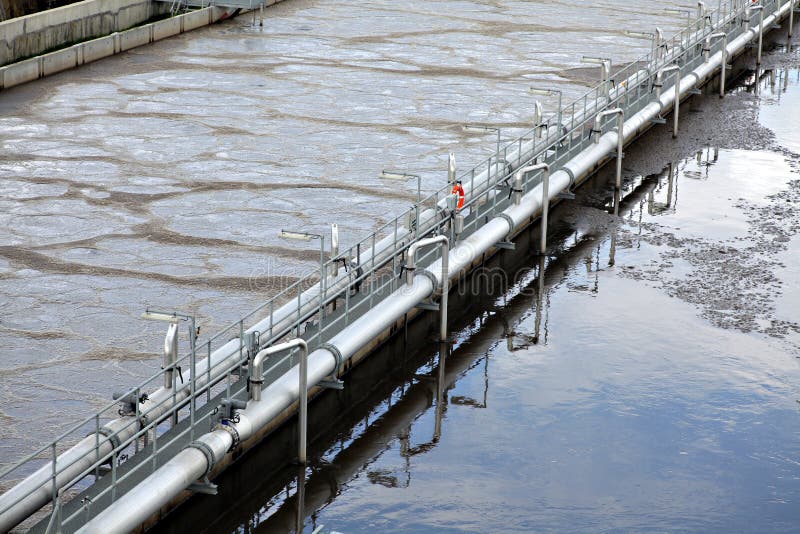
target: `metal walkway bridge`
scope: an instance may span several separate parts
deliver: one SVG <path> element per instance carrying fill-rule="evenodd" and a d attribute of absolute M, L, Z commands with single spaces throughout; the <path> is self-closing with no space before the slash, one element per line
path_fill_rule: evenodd
<path fill-rule="evenodd" d="M 765 0 L 762 4 L 733 0 L 714 13 L 700 6 L 696 20 L 669 40 L 653 32 L 651 53 L 613 74 L 609 60 L 599 60 L 602 83 L 544 118 L 538 105 L 533 128 L 474 168 L 458 176 L 451 158 L 449 182 L 462 181 L 466 200 L 460 209 L 449 184 L 346 250 L 340 250 L 335 227 L 326 252 L 324 235 L 296 234 L 286 236 L 321 240 L 319 270 L 300 280 L 231 325 L 207 339 L 198 339 L 193 317 L 171 311 L 148 311 L 144 317 L 169 322 L 162 371 L 115 397 L 114 401 L 1 473 L 0 482 L 11 488 L 0 497 L 0 532 L 8 531 L 27 519 L 34 532 L 117 532 L 141 527 L 192 491 L 215 493 L 210 478 L 299 410 L 299 459 L 305 460 L 305 400 L 325 387 L 346 388 L 339 378 L 407 320 L 427 310 L 439 310 L 446 326 L 446 298 L 438 305 L 432 296 L 446 297 L 448 279 L 463 275 L 496 250 L 513 247 L 512 237 L 537 218 L 542 221 L 541 252 L 546 252 L 547 208 L 551 202 L 566 194 L 608 160 L 617 157 L 617 189 L 620 185 L 622 146 L 653 125 L 664 122 L 662 114 L 672 109 L 676 136 L 680 101 L 722 71 L 721 97 L 728 60 L 753 46 L 760 62 L 762 35 L 788 15 L 790 32 L 797 0 Z M 177 338 L 181 323 L 189 338 L 189 352 L 179 357 Z M 187 457 L 192 465 L 178 471 L 178 457 Z"/>
<path fill-rule="evenodd" d="M 234 8 L 255 11 L 257 8 L 260 12 L 263 21 L 263 11 L 266 7 L 276 3 L 280 0 L 156 0 L 161 2 L 170 4 L 170 11 L 175 14 L 182 10 L 193 8 L 204 8 L 212 6 Z"/>

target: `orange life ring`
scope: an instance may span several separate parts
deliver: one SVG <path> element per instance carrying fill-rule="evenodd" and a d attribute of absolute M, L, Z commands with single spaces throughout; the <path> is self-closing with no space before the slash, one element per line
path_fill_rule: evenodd
<path fill-rule="evenodd" d="M 463 207 L 465 198 L 465 193 L 463 188 L 460 182 L 456 182 L 452 189 L 451 194 L 458 194 L 457 209 L 461 209 Z"/>

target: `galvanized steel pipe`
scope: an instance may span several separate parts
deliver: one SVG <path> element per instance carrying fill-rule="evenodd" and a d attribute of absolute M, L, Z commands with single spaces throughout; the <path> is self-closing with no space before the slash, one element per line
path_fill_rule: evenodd
<path fill-rule="evenodd" d="M 407 262 L 405 267 L 407 276 L 406 285 L 413 285 L 413 279 L 416 266 L 416 257 L 418 249 L 428 246 L 439 244 L 441 245 L 441 282 L 440 323 L 440 341 L 446 341 L 447 337 L 447 308 L 449 288 L 448 282 L 449 278 L 448 264 L 449 248 L 449 240 L 444 234 L 430 238 L 421 240 L 414 243 L 409 247 L 408 252 Z"/>

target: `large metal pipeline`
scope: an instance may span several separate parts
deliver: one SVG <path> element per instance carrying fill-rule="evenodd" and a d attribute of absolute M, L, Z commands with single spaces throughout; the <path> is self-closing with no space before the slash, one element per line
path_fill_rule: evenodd
<path fill-rule="evenodd" d="M 208 473 L 214 464 L 205 464 L 197 458 L 181 460 L 183 453 L 157 471 L 93 519 L 79 532 L 126 532 L 135 528 L 195 480 Z M 428 297 L 441 282 L 439 271 L 442 259 L 429 266 L 427 273 L 415 276 L 412 284 L 403 286 L 375 307 L 371 313 L 348 326 L 329 342 L 339 351 L 343 360 L 347 360 L 421 301 Z M 471 265 L 473 261 L 524 224 L 542 208 L 542 183 L 525 195 L 520 204 L 512 206 L 454 247 L 450 254 L 449 277 L 457 276 Z M 267 424 L 298 399 L 299 387 L 297 365 L 268 387 L 261 402 L 249 402 L 235 427 L 242 440 L 252 436 L 257 429 Z M 623 138 L 630 139 L 649 126 L 649 122 L 674 102 L 675 90 L 684 95 L 714 73 L 724 54 L 719 52 L 682 79 L 678 86 L 662 93 L 660 98 L 626 120 L 622 132 Z M 601 137 L 600 141 L 571 160 L 567 165 L 574 176 L 584 177 L 617 146 L 618 132 L 610 132 Z M 308 356 L 308 383 L 313 386 L 334 371 L 337 359 L 330 349 L 320 348 Z M 560 170 L 550 176 L 550 200 L 570 185 L 570 173 Z M 728 55 L 737 54 L 755 35 L 751 29 L 728 44 Z M 177 466 L 172 466 L 173 462 L 180 463 L 186 484 L 182 486 L 169 479 Z M 764 20 L 763 24 L 771 24 L 785 12 L 786 6 Z"/>
<path fill-rule="evenodd" d="M 8 509 L 0 513 L 0 531 L 9 530 L 49 501 L 51 497 L 52 464 L 48 464 L 0 497 L 0 510 Z M 451 253 L 451 272 L 458 273 L 471 262 L 477 250 L 485 251 L 513 231 L 504 218 L 496 218 L 461 243 Z M 96 437 L 93 433 L 57 458 L 57 487 L 71 482 L 94 464 Z M 597 162 L 604 158 L 617 141 L 617 133 L 609 132 L 595 145 L 584 151 L 565 165 L 575 177 L 582 177 L 593 169 Z M 99 438 L 99 457 L 110 454 L 115 444 L 129 439 L 140 429 L 132 417 L 124 417 L 104 425 Z M 196 363 L 197 388 L 206 384 L 208 364 L 212 366 L 211 380 L 216 379 L 227 370 L 219 363 L 239 355 L 241 340 L 235 339 L 216 350 L 210 358 Z M 626 139 L 647 127 L 650 120 L 671 106 L 674 89 L 662 93 L 660 100 L 652 103 L 625 122 L 624 135 Z M 168 402 L 175 394 L 181 400 L 189 395 L 188 381 L 175 390 L 160 388 L 142 404 L 141 414 L 151 420 L 159 418 L 171 408 Z M 722 55 L 719 51 L 681 80 L 680 88 L 683 95 L 715 72 Z M 410 295 L 425 294 L 411 304 L 381 303 L 369 315 L 371 324 L 388 326 L 395 320 L 375 321 L 379 307 L 384 314 L 394 306 L 406 307 L 404 313 L 433 291 L 432 287 L 421 288 L 415 279 L 414 291 L 407 287 L 400 289 Z M 523 204 L 508 209 L 507 213 L 517 225 L 540 210 L 538 187 L 525 196 Z M 296 302 L 290 302 L 272 313 L 272 327 L 279 330 L 288 326 L 298 308 Z M 475 191 L 469 191 L 470 184 L 464 184 L 470 196 L 481 195 L 506 173 L 495 168 L 493 180 L 487 178 L 488 169 L 475 177 Z M 375 264 L 389 260 L 395 252 L 395 235 L 390 235 L 375 244 Z M 313 384 L 333 371 L 336 359 L 326 349 L 309 356 L 309 366 L 316 354 L 320 352 L 320 368 L 326 369 L 316 380 L 309 367 L 309 378 Z M 572 184 L 569 173 L 558 170 L 550 176 L 550 199 Z M 318 306 L 319 284 L 301 294 L 300 313 L 309 313 Z M 728 57 L 737 53 L 759 33 L 751 28 L 728 44 Z M 420 214 L 420 227 L 423 232 L 435 226 L 437 215 L 434 210 L 427 210 Z M 331 283 L 328 289 L 331 295 L 347 290 L 351 283 L 350 276 L 344 276 Z M 763 20 L 765 28 L 782 17 L 794 2 L 789 2 Z M 399 227 L 397 236 L 403 245 L 410 243 L 414 233 L 405 227 Z M 266 317 L 246 332 L 267 331 L 270 325 L 270 318 Z M 532 151 L 534 140 L 522 143 L 521 152 L 526 155 Z M 362 266 L 372 261 L 370 249 L 362 256 Z M 561 131 L 548 133 L 548 141 L 560 139 Z M 625 90 L 625 85 L 618 84 L 611 96 Z M 345 346 L 354 344 L 352 339 L 343 341 Z M 272 385 L 277 386 L 291 371 Z M 578 124 L 585 119 L 585 115 L 575 120 Z M 477 244 L 482 245 L 472 250 L 468 248 Z M 383 331 L 383 326 L 372 335 Z M 594 112 L 587 109 L 586 116 Z"/>

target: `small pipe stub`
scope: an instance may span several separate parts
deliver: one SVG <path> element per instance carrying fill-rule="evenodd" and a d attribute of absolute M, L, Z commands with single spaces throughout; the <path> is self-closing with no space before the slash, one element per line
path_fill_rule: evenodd
<path fill-rule="evenodd" d="M 455 156 L 451 151 L 448 158 L 448 184 L 455 183 L 456 175 L 456 169 Z"/>
<path fill-rule="evenodd" d="M 401 277 L 403 273 L 405 273 L 406 281 L 406 285 L 413 285 L 413 279 L 415 274 L 416 266 L 402 265 L 401 268 Z"/>
<path fill-rule="evenodd" d="M 255 357 L 259 350 L 260 340 L 260 332 L 256 331 L 251 332 L 245 332 L 244 337 L 243 343 L 243 347 L 247 355 L 246 361 L 248 361 Z"/>
<path fill-rule="evenodd" d="M 137 396 L 136 392 L 125 393 L 115 392 L 112 395 L 112 399 L 120 401 L 120 410 L 117 412 L 122 416 L 135 415 L 137 410 L 136 406 L 143 403 L 149 399 L 148 395 L 145 392 Z"/>
<path fill-rule="evenodd" d="M 523 187 L 523 177 L 522 173 L 515 173 L 513 179 L 512 185 L 509 191 L 509 198 L 513 197 L 513 201 L 514 205 L 519 205 L 521 201 L 522 194 L 524 190 Z"/>
<path fill-rule="evenodd" d="M 465 219 L 463 214 L 457 213 L 454 216 L 453 224 L 453 228 L 455 235 L 460 235 L 464 230 Z"/>
<path fill-rule="evenodd" d="M 226 422 L 239 423 L 239 416 L 236 410 L 245 409 L 247 405 L 246 401 L 237 400 L 228 398 L 223 400 L 214 413 L 219 413 L 218 419 L 219 424 L 226 425 Z"/>

